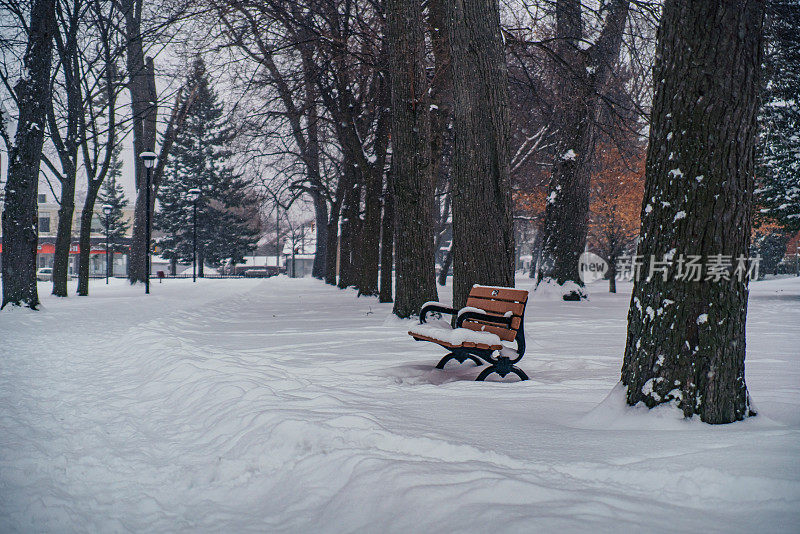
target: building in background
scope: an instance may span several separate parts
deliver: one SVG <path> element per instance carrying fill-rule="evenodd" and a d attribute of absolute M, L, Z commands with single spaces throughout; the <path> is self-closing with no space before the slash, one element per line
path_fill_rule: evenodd
<path fill-rule="evenodd" d="M 59 206 L 50 193 L 38 193 L 38 229 L 37 268 L 53 268 L 55 244 L 59 218 L 58 214 Z M 106 262 L 106 246 L 104 217 L 101 204 L 97 202 L 91 228 L 91 246 L 89 270 L 90 276 L 105 276 Z M 122 211 L 129 227 L 124 238 L 111 244 L 114 251 L 113 270 L 111 274 L 121 276 L 127 275 L 127 260 L 131 237 L 132 221 L 135 210 L 126 208 Z M 76 202 L 71 232 L 72 236 L 70 252 L 69 274 L 77 275 L 78 268 L 80 217 L 86 193 L 78 191 L 76 195 Z M 2 252 L 2 231 L 0 227 L 0 252 Z M 0 213 L 3 208 L 3 202 L 0 197 Z"/>
<path fill-rule="evenodd" d="M 316 248 L 316 235 L 314 221 L 291 227 L 284 240 L 282 251 L 284 259 L 285 272 L 290 277 L 295 278 L 311 276 L 312 272 Z"/>

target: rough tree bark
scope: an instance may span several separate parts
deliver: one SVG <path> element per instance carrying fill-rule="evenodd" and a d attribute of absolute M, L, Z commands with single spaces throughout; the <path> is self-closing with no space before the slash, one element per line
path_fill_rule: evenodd
<path fill-rule="evenodd" d="M 430 0 L 428 7 L 428 21 L 431 44 L 434 60 L 434 71 L 431 83 L 430 95 L 431 101 L 430 111 L 431 133 L 431 172 L 434 182 L 438 184 L 444 182 L 442 189 L 446 189 L 447 177 L 441 172 L 445 143 L 445 134 L 452 120 L 452 93 L 453 85 L 449 35 L 447 21 L 447 0 Z M 444 210 L 444 218 L 445 222 L 449 214 L 449 205 Z M 438 245 L 435 250 L 438 254 Z"/>
<path fill-rule="evenodd" d="M 356 177 L 356 173 L 352 166 L 345 163 L 345 173 L 352 176 L 346 180 L 354 185 L 345 192 L 343 203 L 341 229 L 339 238 L 340 244 L 339 274 L 338 287 L 343 288 L 354 286 L 359 282 L 359 274 L 361 250 L 359 246 L 359 240 L 361 221 L 359 215 L 362 191 L 361 184 Z M 344 162 L 348 161 L 346 154 Z"/>
<path fill-rule="evenodd" d="M 388 73 L 380 73 L 378 77 L 378 103 L 380 110 L 376 124 L 374 153 L 377 159 L 366 175 L 367 181 L 365 189 L 365 214 L 361 236 L 362 260 L 359 286 L 359 295 L 373 296 L 378 294 L 378 284 L 380 252 L 381 214 L 381 194 L 383 187 L 387 151 L 389 140 L 391 98 Z M 384 57 L 388 55 L 388 51 L 384 45 Z"/>
<path fill-rule="evenodd" d="M 32 5 L 27 46 L 23 61 L 25 74 L 18 83 L 15 89 L 18 100 L 19 114 L 14 145 L 10 147 L 4 210 L 2 216 L 3 242 L 2 272 L 3 300 L 1 308 L 9 304 L 37 309 L 39 303 L 36 280 L 37 227 L 37 203 L 38 181 L 45 126 L 47 104 L 50 98 L 50 75 L 55 15 L 55 0 L 35 0 Z"/>
<path fill-rule="evenodd" d="M 145 231 L 146 211 L 146 189 L 147 177 L 146 170 L 139 156 L 142 152 L 155 152 L 156 138 L 157 96 L 153 63 L 152 58 L 145 58 L 141 30 L 143 0 L 121 0 L 121 7 L 125 17 L 126 45 L 126 55 L 128 74 L 128 86 L 131 97 L 135 180 L 137 193 L 134 212 L 134 220 L 128 267 L 128 277 L 131 284 L 145 281 L 147 247 Z M 151 207 L 155 200 L 155 194 L 151 191 Z"/>
<path fill-rule="evenodd" d="M 438 285 L 445 286 L 452 264 L 452 247 L 448 249 L 444 257 L 440 271 L 438 275 Z"/>
<path fill-rule="evenodd" d="M 628 335 L 622 374 L 629 405 L 643 402 L 650 407 L 675 400 L 687 417 L 696 414 L 707 423 L 730 423 L 752 414 L 744 374 L 746 315 L 749 283 L 735 274 L 729 279 L 705 280 L 710 271 L 702 272 L 703 282 L 683 281 L 676 276 L 689 255 L 700 255 L 703 263 L 727 257 L 736 268 L 739 258 L 748 256 L 752 205 L 757 101 L 762 48 L 763 1 L 744 0 L 695 2 L 688 0 L 667 0 L 659 29 L 654 78 L 656 86 L 652 110 L 639 252 L 646 260 L 672 255 L 673 263 L 666 277 L 660 273 L 635 283 L 628 319 Z"/>
<path fill-rule="evenodd" d="M 514 237 L 511 207 L 511 186 L 509 176 L 509 115 L 507 85 L 507 69 L 500 30 L 498 0 L 454 0 L 449 18 L 454 95 L 454 126 L 455 136 L 453 166 L 453 231 L 454 307 L 459 308 L 465 305 L 468 294 L 474 283 L 514 287 Z"/>
<path fill-rule="evenodd" d="M 580 254 L 584 251 L 588 230 L 590 165 L 596 137 L 595 126 L 601 110 L 602 103 L 600 96 L 612 72 L 613 65 L 618 57 L 629 6 L 628 0 L 614 0 L 609 5 L 604 26 L 595 44 L 587 50 L 580 48 L 584 41 L 580 0 L 559 0 L 556 4 L 556 39 L 555 52 L 558 59 L 557 112 L 559 127 L 556 133 L 556 156 L 551 177 L 543 227 L 542 259 L 538 281 L 552 280 L 561 285 L 570 282 L 583 287 L 578 270 Z M 568 289 L 564 296 L 565 300 L 579 300 L 587 296 L 583 289 Z"/>
<path fill-rule="evenodd" d="M 337 263 L 338 247 L 337 247 L 339 235 L 338 228 L 339 227 L 338 206 L 334 205 L 331 210 L 332 214 L 331 219 L 327 224 L 327 240 L 326 251 L 325 274 L 325 283 L 331 285 L 337 285 Z"/>
<path fill-rule="evenodd" d="M 387 38 L 389 42 L 392 121 L 391 129 L 393 173 L 396 222 L 396 279 L 394 313 L 400 317 L 408 317 L 418 313 L 423 303 L 437 300 L 433 238 L 433 184 L 430 165 L 430 134 L 428 90 L 425 69 L 425 44 L 421 3 L 417 0 L 388 0 L 387 5 Z"/>
<path fill-rule="evenodd" d="M 394 259 L 395 225 L 392 172 L 387 172 L 386 177 L 386 188 L 383 195 L 383 209 L 381 233 L 380 272 L 380 283 L 379 302 L 393 302 L 393 275 Z"/>

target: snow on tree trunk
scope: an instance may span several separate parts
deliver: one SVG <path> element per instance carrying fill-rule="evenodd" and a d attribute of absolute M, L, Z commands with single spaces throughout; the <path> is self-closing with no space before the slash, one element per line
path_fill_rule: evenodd
<path fill-rule="evenodd" d="M 359 282 L 358 272 L 360 265 L 359 233 L 361 220 L 359 216 L 362 187 L 355 172 L 350 165 L 345 164 L 348 170 L 344 171 L 351 176 L 350 181 L 355 185 L 347 190 L 343 201 L 342 218 L 340 237 L 340 254 L 338 287 L 343 288 L 354 286 Z"/>
<path fill-rule="evenodd" d="M 425 70 L 425 42 L 420 2 L 413 0 L 388 0 L 387 5 L 387 36 L 389 44 L 392 122 L 391 128 L 394 193 L 396 224 L 396 279 L 394 313 L 400 317 L 408 317 L 418 313 L 424 302 L 437 300 L 433 234 L 433 185 L 430 162 L 430 129 L 428 87 Z"/>
<path fill-rule="evenodd" d="M 452 178 L 454 306 L 458 308 L 465 306 L 468 293 L 474 284 L 487 284 L 514 287 L 514 237 L 511 209 L 511 188 L 509 174 L 509 119 L 507 71 L 500 27 L 498 0 L 456 0 L 450 6 L 449 25 L 453 71 L 454 130 L 455 135 Z"/>
<path fill-rule="evenodd" d="M 3 308 L 8 304 L 36 309 L 39 304 L 36 280 L 36 260 L 38 235 L 37 204 L 38 181 L 41 155 L 44 138 L 46 108 L 50 93 L 50 74 L 55 14 L 54 0 L 35 0 L 32 4 L 27 48 L 23 60 L 24 75 L 15 88 L 18 100 L 19 114 L 14 146 L 10 147 L 2 226 L 3 251 L 2 266 Z"/>
<path fill-rule="evenodd" d="M 747 278 L 707 280 L 709 269 L 702 273 L 703 281 L 689 283 L 678 278 L 683 259 L 697 254 L 705 264 L 720 254 L 733 260 L 748 256 L 752 203 L 757 100 L 761 59 L 763 2 L 737 1 L 696 2 L 672 0 L 665 3 L 658 38 L 654 79 L 656 83 L 651 119 L 639 251 L 646 262 L 672 256 L 673 260 L 666 275 L 658 271 L 635 282 L 628 318 L 628 334 L 622 373 L 629 405 L 644 402 L 649 408 L 675 399 L 687 417 L 696 414 L 707 423 L 730 423 L 752 414 L 744 376 L 745 332 L 748 292 Z"/>

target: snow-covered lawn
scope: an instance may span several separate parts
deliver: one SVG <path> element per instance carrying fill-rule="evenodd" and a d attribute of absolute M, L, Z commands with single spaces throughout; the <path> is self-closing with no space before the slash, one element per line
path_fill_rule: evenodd
<path fill-rule="evenodd" d="M 450 532 L 797 532 L 800 524 L 800 279 L 753 283 L 748 324 L 747 380 L 760 415 L 743 423 L 717 427 L 681 420 L 671 408 L 652 412 L 624 408 L 617 383 L 625 339 L 629 285 L 618 295 L 605 294 L 603 282 L 592 287 L 592 301 L 581 304 L 534 299 L 527 309 L 528 352 L 520 365 L 532 379 L 527 382 L 472 382 L 479 371 L 470 363 L 433 369 L 444 351 L 431 344 L 414 342 L 406 333 L 409 322 L 390 318 L 391 306 L 310 280 L 170 280 L 154 285 L 150 296 L 122 281 L 93 282 L 91 298 L 44 299 L 44 311 L 0 311 L 0 532 Z M 40 284 L 41 295 L 49 294 L 49 283 Z"/>

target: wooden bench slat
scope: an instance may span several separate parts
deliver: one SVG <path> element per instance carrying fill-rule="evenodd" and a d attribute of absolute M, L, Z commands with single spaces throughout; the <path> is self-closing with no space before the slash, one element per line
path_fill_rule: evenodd
<path fill-rule="evenodd" d="M 466 320 L 460 325 L 464 328 L 476 331 L 483 331 L 493 333 L 505 341 L 513 341 L 516 336 L 516 330 L 512 330 L 504 327 L 490 325 L 485 323 L 470 320 Z"/>
<path fill-rule="evenodd" d="M 510 302 L 486 299 L 484 298 L 475 298 L 474 296 L 470 295 L 467 300 L 466 305 L 471 307 L 478 308 L 490 313 L 496 313 L 503 316 L 506 312 L 511 311 L 514 316 L 521 316 L 525 308 L 525 302 Z"/>
<path fill-rule="evenodd" d="M 481 343 L 465 342 L 459 345 L 455 345 L 448 342 L 431 337 L 413 333 L 408 333 L 415 339 L 417 340 L 433 342 L 442 346 L 450 349 L 462 347 L 483 349 L 484 350 L 502 350 L 502 345 L 489 345 Z"/>
<path fill-rule="evenodd" d="M 526 302 L 528 297 L 528 293 L 526 290 L 522 290 L 510 288 L 498 288 L 482 286 L 476 286 L 471 288 L 469 296 L 472 297 L 484 298 L 518 302 Z"/>

